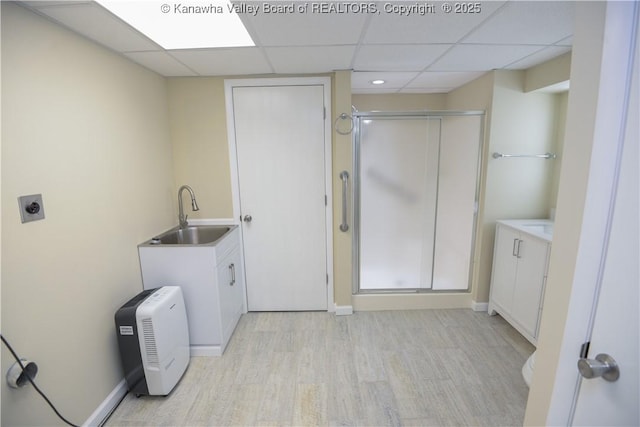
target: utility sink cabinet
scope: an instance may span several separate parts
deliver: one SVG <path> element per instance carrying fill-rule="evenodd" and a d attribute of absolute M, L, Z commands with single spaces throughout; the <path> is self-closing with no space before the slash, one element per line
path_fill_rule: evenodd
<path fill-rule="evenodd" d="M 542 312 L 544 291 L 546 284 L 553 223 L 547 220 L 504 220 L 497 222 L 489 305 L 488 310 L 490 316 L 498 313 L 535 346 L 537 344 L 540 317 Z"/>
<path fill-rule="evenodd" d="M 138 248 L 144 289 L 149 289 L 167 285 L 180 286 L 183 292 L 188 319 L 191 351 L 191 356 L 217 356 L 222 355 L 245 308 L 243 268 L 241 266 L 239 229 L 235 227 L 214 243 L 198 245 L 139 245 Z"/>

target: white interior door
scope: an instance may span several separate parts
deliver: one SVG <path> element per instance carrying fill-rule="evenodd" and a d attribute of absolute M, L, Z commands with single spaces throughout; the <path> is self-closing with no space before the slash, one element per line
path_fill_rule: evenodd
<path fill-rule="evenodd" d="M 248 311 L 327 310 L 327 221 L 325 160 L 325 98 L 323 85 L 296 85 L 290 86 L 232 87 L 234 124 L 245 262 Z"/>
<path fill-rule="evenodd" d="M 582 379 L 579 389 L 573 425 L 640 426 L 640 394 L 639 390 L 640 374 L 638 366 L 640 362 L 639 340 L 640 332 L 638 309 L 640 281 L 638 267 L 640 257 L 639 242 L 639 157 L 638 147 L 640 136 L 638 121 L 640 114 L 638 95 L 640 91 L 638 66 L 639 54 L 636 44 L 635 67 L 631 88 L 624 143 L 621 155 L 620 171 L 607 250 L 602 254 L 604 266 L 599 295 L 594 305 L 595 311 L 588 358 L 593 359 L 601 353 L 610 355 L 619 365 L 620 377 L 616 382 L 608 382 L 601 378 Z"/>

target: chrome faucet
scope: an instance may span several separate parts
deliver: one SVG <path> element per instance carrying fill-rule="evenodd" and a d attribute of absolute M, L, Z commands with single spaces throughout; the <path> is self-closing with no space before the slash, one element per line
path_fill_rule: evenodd
<path fill-rule="evenodd" d="M 184 214 L 183 204 L 182 199 L 182 191 L 186 189 L 190 193 L 192 208 L 193 211 L 198 211 L 199 209 L 195 197 L 193 190 L 188 185 L 184 185 L 179 188 L 178 192 L 179 212 L 179 224 L 180 228 L 184 228 L 188 226 L 187 217 L 189 216 Z"/>

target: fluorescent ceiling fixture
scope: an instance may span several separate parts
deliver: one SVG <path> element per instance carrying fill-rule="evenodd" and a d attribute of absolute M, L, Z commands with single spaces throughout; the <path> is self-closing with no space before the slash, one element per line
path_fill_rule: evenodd
<path fill-rule="evenodd" d="M 149 0 L 95 0 L 101 5 L 127 23 L 165 49 L 182 49 L 228 47 L 256 46 L 234 9 L 229 0 L 197 1 L 185 3 Z"/>
<path fill-rule="evenodd" d="M 371 84 L 376 85 L 381 85 L 385 83 L 385 80 L 379 79 L 375 80 L 373 80 L 372 79 Z"/>

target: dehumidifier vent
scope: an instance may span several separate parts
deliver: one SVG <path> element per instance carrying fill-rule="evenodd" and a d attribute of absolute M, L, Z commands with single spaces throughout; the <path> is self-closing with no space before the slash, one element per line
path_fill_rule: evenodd
<path fill-rule="evenodd" d="M 155 336 L 153 328 L 153 323 L 151 318 L 146 318 L 141 320 L 143 332 L 144 345 L 148 363 L 159 363 L 159 360 Z"/>

